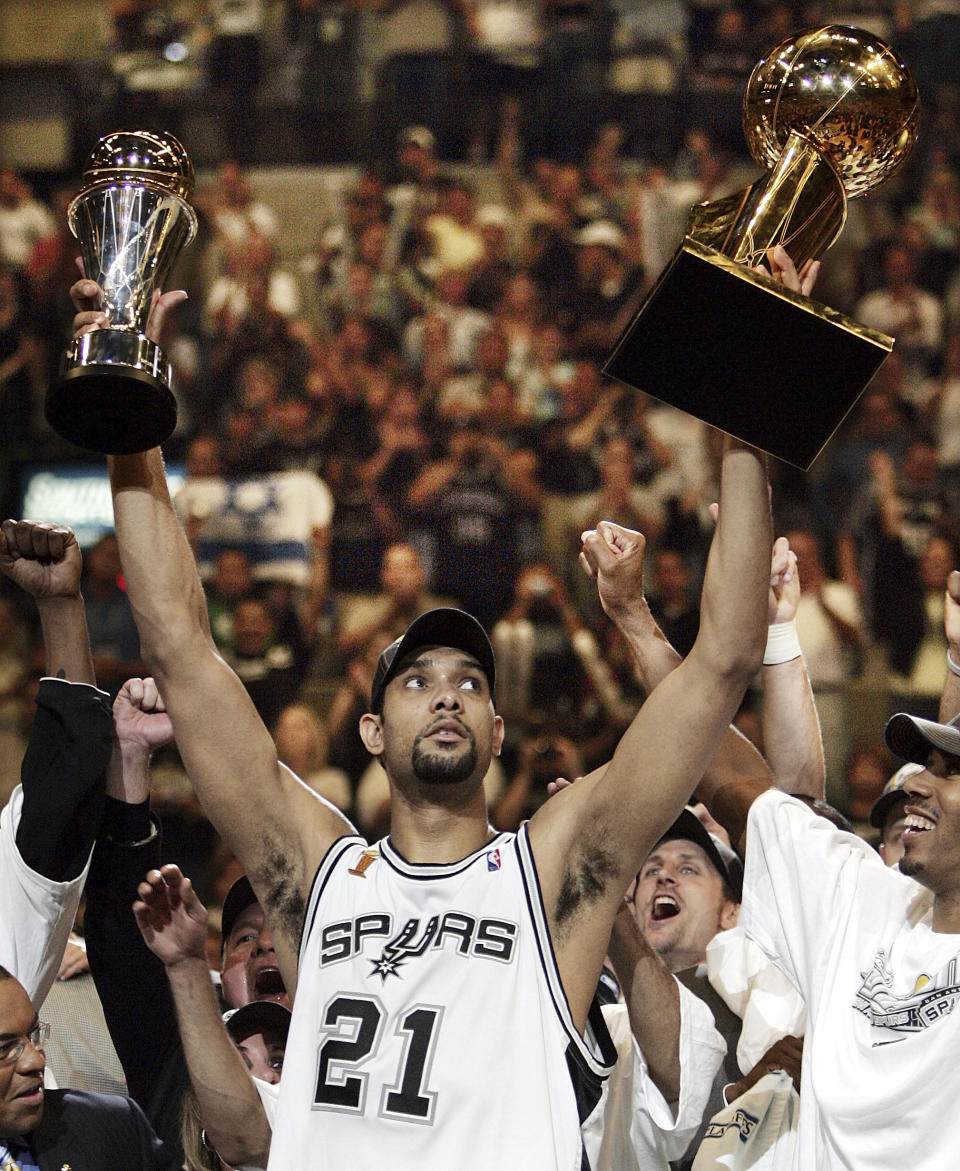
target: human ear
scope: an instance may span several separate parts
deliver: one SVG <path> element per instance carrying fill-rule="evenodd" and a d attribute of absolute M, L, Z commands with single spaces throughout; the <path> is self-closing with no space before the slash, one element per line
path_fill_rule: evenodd
<path fill-rule="evenodd" d="M 375 756 L 381 755 L 383 748 L 383 732 L 380 717 L 371 713 L 366 713 L 360 718 L 359 729 L 361 738 L 368 752 Z"/>

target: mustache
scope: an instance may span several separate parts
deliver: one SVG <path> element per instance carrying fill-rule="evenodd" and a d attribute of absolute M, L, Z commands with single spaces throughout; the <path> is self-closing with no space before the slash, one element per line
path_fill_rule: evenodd
<path fill-rule="evenodd" d="M 446 715 L 435 720 L 417 735 L 414 742 L 415 747 L 419 745 L 422 741 L 429 738 L 441 725 L 454 723 L 457 727 L 472 744 L 473 740 L 473 733 L 456 715 Z"/>

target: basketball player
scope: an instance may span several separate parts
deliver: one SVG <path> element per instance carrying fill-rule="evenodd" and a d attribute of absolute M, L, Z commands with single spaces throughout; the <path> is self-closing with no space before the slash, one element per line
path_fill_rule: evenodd
<path fill-rule="evenodd" d="M 202 589 L 187 542 L 172 509 L 159 450 L 110 458 L 115 519 L 124 572 L 146 659 L 167 705 L 185 765 L 211 820 L 242 863 L 270 919 L 282 975 L 295 999 L 270 1167 L 303 1168 L 321 1158 L 330 1166 L 429 1168 L 512 1166 L 545 1171 L 582 1165 L 576 1083 L 595 1094 L 610 1059 L 584 1038 L 614 914 L 642 859 L 679 812 L 710 759 L 760 661 L 765 637 L 771 531 L 764 457 L 728 439 L 721 467 L 722 508 L 706 571 L 700 634 L 691 654 L 646 701 L 597 784 L 569 790 L 545 805 L 518 834 L 498 834 L 489 826 L 481 782 L 503 739 L 503 724 L 493 707 L 494 659 L 484 630 L 463 611 L 438 610 L 421 617 L 381 657 L 361 731 L 366 748 L 383 763 L 391 788 L 391 834 L 370 848 L 341 815 L 284 768 L 245 691 L 210 640 Z M 621 593 L 642 561 L 643 536 L 605 522 L 584 536 L 581 557 L 611 618 L 630 621 Z M 92 281 L 74 285 L 78 331 L 104 325 Z M 157 304 L 152 329 L 178 296 L 169 292 Z"/>

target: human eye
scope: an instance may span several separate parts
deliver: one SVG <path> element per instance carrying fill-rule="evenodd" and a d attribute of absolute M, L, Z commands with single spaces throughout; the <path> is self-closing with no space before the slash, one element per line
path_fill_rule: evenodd
<path fill-rule="evenodd" d="M 12 1059 L 15 1050 L 19 1043 L 18 1039 L 0 1043 L 0 1063 L 6 1062 Z"/>
<path fill-rule="evenodd" d="M 479 678 L 475 676 L 467 676 L 461 682 L 461 687 L 467 690 L 479 691 L 481 687 L 481 683 Z"/>

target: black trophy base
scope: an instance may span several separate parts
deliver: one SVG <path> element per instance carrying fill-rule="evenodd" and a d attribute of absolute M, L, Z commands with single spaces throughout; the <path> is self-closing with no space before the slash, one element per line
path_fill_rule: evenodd
<path fill-rule="evenodd" d="M 158 346 L 141 335 L 109 329 L 96 331 L 74 340 L 63 359 L 58 380 L 47 391 L 44 416 L 56 433 L 82 449 L 107 454 L 126 454 L 144 451 L 162 444 L 173 432 L 177 419 L 176 401 L 169 387 L 169 366 Z"/>
<path fill-rule="evenodd" d="M 859 397 L 891 349 L 894 340 L 791 291 L 687 237 L 622 336 L 604 367 L 604 374 L 682 410 L 800 469 L 808 469 Z"/>

